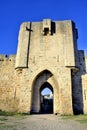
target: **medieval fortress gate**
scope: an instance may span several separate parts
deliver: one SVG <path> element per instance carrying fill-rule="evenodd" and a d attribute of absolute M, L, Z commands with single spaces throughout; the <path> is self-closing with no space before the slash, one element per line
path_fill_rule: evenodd
<path fill-rule="evenodd" d="M 53 113 L 67 114 L 71 114 L 76 113 L 74 114 L 83 113 L 87 113 L 87 84 L 86 63 L 87 59 L 83 50 L 79 50 L 78 51 L 77 44 L 78 33 L 74 22 L 70 20 L 60 21 L 52 21 L 49 19 L 44 19 L 43 21 L 39 22 L 26 22 L 21 25 L 19 33 L 17 54 L 15 55 L 11 55 L 9 58 L 4 55 L 0 55 L 0 110 L 6 111 L 10 111 L 35 113 L 39 113 L 41 109 L 40 104 L 40 95 L 42 90 L 46 87 L 50 88 L 53 93 Z"/>

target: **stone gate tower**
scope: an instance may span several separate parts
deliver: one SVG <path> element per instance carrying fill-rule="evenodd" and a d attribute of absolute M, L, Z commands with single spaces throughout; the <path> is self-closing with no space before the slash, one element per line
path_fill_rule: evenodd
<path fill-rule="evenodd" d="M 39 22 L 26 22 L 21 25 L 18 40 L 18 44 L 17 55 L 15 56 L 11 56 L 9 59 L 4 56 L 2 56 L 1 55 L 2 60 L 3 58 L 4 57 L 4 61 L 2 62 L 1 63 L 1 73 L 3 78 L 0 79 L 1 83 L 0 90 L 2 90 L 2 92 L 0 100 L 0 109 L 10 111 L 39 113 L 41 110 L 40 100 L 41 92 L 46 87 L 50 88 L 53 94 L 53 113 L 66 114 L 70 114 L 83 112 L 83 96 L 82 92 L 81 75 L 86 73 L 86 67 L 84 59 L 82 59 L 83 57 L 86 59 L 84 56 L 84 51 L 78 51 L 77 44 L 78 33 L 74 22 L 70 20 L 60 21 L 51 21 L 51 19 L 44 19 L 43 21 Z M 9 71 L 8 72 L 6 68 L 7 66 L 9 67 Z M 79 66 L 81 62 L 83 66 Z M 79 68 L 83 68 L 82 70 Z M 4 72 L 2 72 L 3 68 Z M 6 79 L 4 79 L 5 77 L 6 75 Z M 5 94 L 4 96 L 2 95 Z"/>
<path fill-rule="evenodd" d="M 43 88 L 43 84 L 48 83 L 52 86 L 53 90 L 54 98 L 54 113 L 62 113 L 60 112 L 67 113 L 72 113 L 72 92 L 71 71 L 76 71 L 78 66 L 77 61 L 77 44 L 76 46 L 77 38 L 77 31 L 75 27 L 75 24 L 71 21 L 57 21 L 53 22 L 49 19 L 45 19 L 41 22 L 23 23 L 21 26 L 19 36 L 19 41 L 17 54 L 16 59 L 16 63 L 15 68 L 18 69 L 23 69 L 25 77 L 26 78 L 24 79 L 30 81 L 26 83 L 26 80 L 25 82 L 25 87 L 29 88 L 30 90 L 31 91 L 27 94 L 31 97 L 28 98 L 28 104 L 29 104 L 29 98 L 30 100 L 30 110 L 34 111 L 35 112 L 39 112 L 40 110 L 40 100 L 39 102 L 40 96 L 40 90 L 42 86 Z M 28 109 L 29 109 L 29 105 L 28 105 Z"/>

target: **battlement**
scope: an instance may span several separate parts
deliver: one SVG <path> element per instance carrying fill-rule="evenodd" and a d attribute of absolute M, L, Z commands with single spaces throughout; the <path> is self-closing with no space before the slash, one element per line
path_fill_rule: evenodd
<path fill-rule="evenodd" d="M 0 54 L 0 62 L 3 61 L 14 61 L 16 56 L 17 55 L 12 55 L 8 56 L 5 54 Z"/>

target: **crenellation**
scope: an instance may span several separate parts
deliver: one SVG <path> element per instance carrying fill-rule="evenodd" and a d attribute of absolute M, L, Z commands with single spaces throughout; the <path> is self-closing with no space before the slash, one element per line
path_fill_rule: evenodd
<path fill-rule="evenodd" d="M 0 61 L 13 60 L 15 60 L 15 56 L 17 55 L 9 55 L 11 56 L 4 55 L 0 55 Z"/>
<path fill-rule="evenodd" d="M 7 55 L 3 55 L 5 54 L 1 55 L 0 53 L 0 61 L 3 61 L 7 59 Z"/>

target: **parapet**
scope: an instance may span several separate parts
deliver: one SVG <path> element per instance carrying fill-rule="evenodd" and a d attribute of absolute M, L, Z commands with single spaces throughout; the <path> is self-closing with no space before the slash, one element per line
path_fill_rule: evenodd
<path fill-rule="evenodd" d="M 3 54 L 4 55 L 0 55 L 0 61 L 3 61 L 7 59 L 7 55 Z"/>
<path fill-rule="evenodd" d="M 11 61 L 15 60 L 16 55 L 12 55 L 8 56 L 5 54 L 1 54 L 0 57 L 0 61 L 7 61 L 5 60 Z"/>

